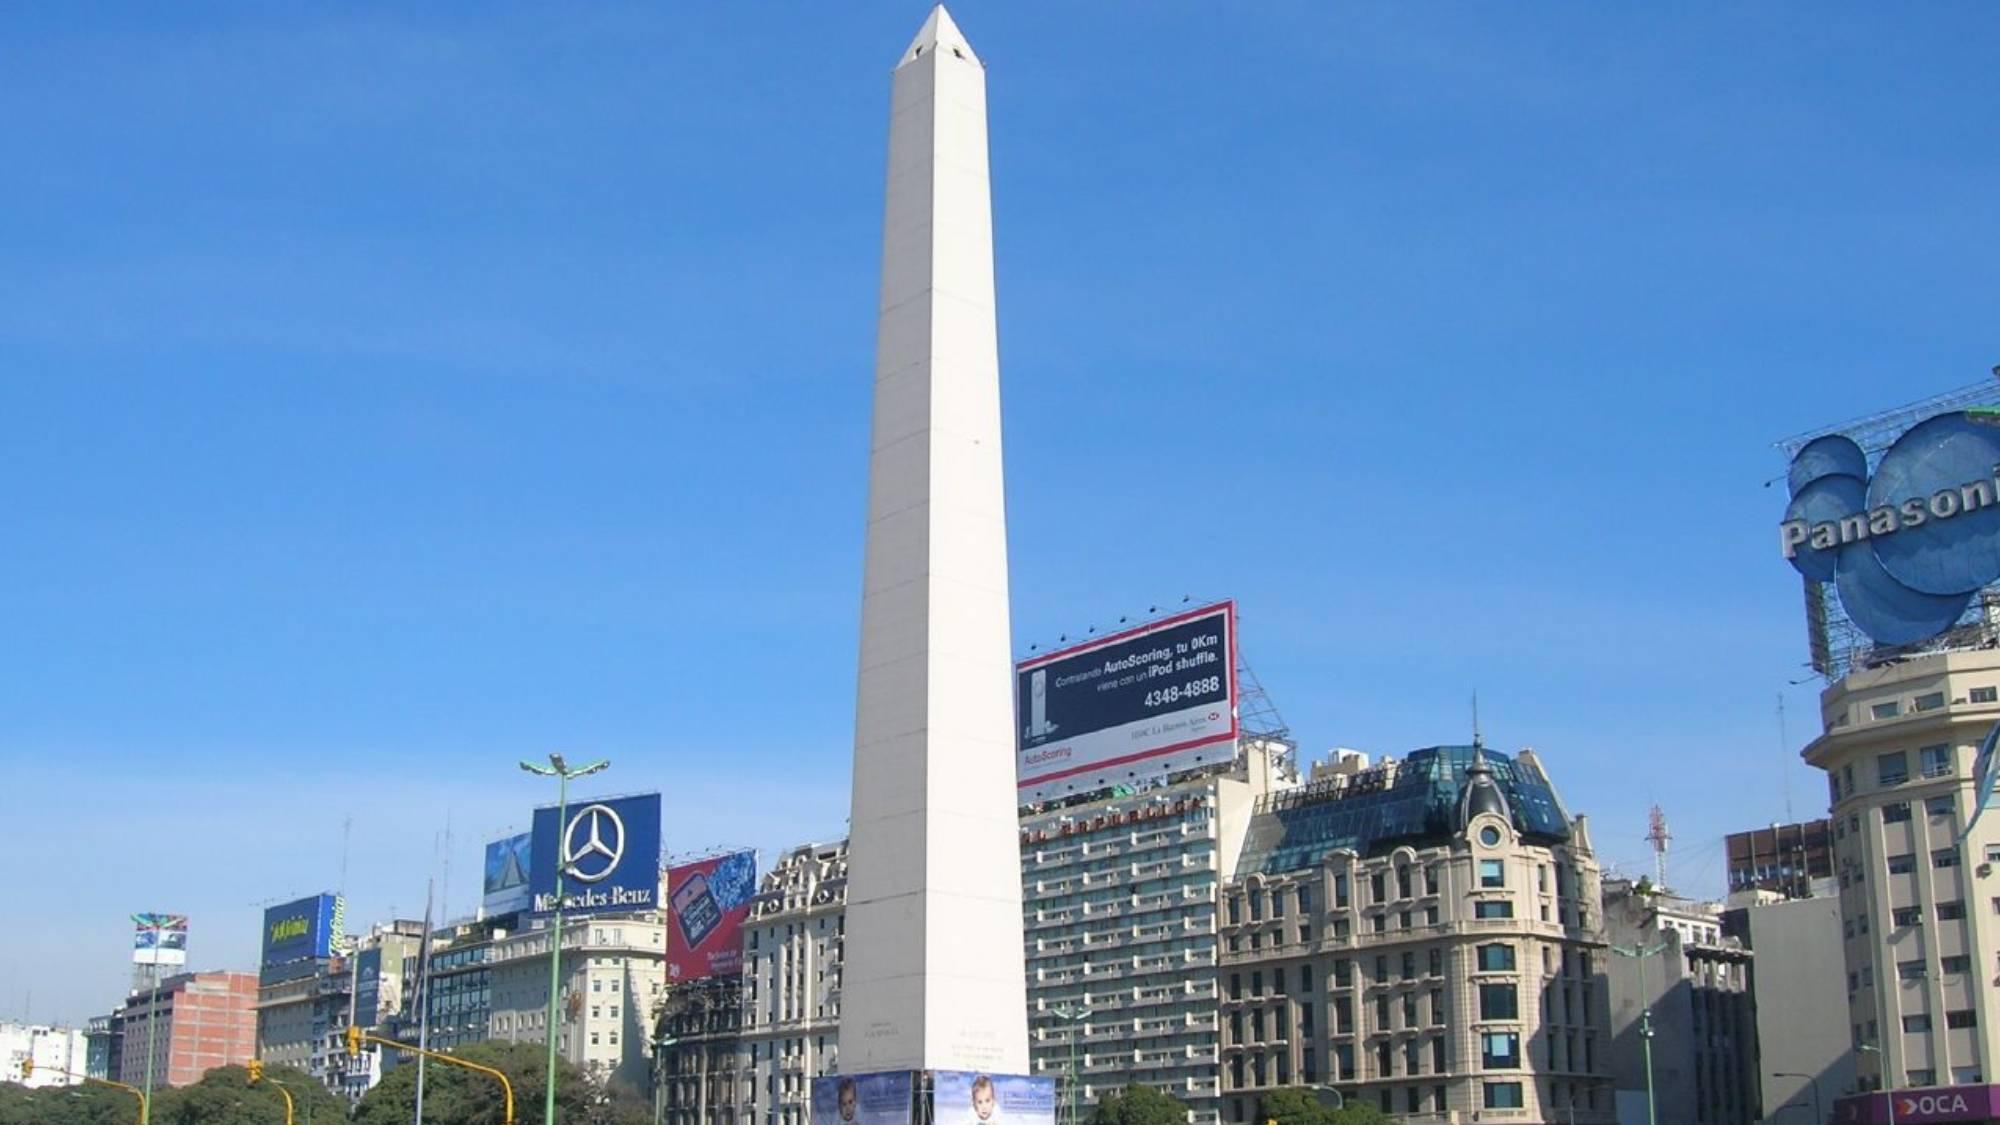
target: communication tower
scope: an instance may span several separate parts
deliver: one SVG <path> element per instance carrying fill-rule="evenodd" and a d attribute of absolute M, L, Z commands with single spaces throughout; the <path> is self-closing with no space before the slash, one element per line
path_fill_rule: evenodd
<path fill-rule="evenodd" d="M 1646 837 L 1655 852 L 1655 885 L 1663 893 L 1667 888 L 1667 860 L 1671 836 L 1663 809 L 1655 803 L 1650 809 L 1649 820 L 1649 831 Z"/>

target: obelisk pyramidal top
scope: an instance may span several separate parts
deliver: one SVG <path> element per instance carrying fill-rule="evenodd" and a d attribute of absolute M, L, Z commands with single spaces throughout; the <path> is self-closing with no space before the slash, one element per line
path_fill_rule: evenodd
<path fill-rule="evenodd" d="M 859 665 L 840 1038 L 843 1074 L 939 1068 L 1027 1074 L 1028 1063 L 1013 727 L 1012 676 L 984 68 L 942 6 L 933 10 L 893 72 Z"/>

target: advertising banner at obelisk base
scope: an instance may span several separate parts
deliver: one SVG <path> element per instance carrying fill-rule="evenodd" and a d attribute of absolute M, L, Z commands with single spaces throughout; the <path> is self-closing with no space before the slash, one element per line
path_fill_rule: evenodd
<path fill-rule="evenodd" d="M 809 1125 L 911 1125 L 913 1106 L 913 1073 L 907 1070 L 847 1076 L 826 1076 L 813 1078 Z"/>
<path fill-rule="evenodd" d="M 739 851 L 669 868 L 667 876 L 672 922 L 668 930 L 667 972 L 669 983 L 682 983 L 741 971 L 742 928 L 756 890 L 756 864 L 754 851 Z"/>
<path fill-rule="evenodd" d="M 990 1075 L 978 1072 L 936 1070 L 932 1072 L 932 1120 L 935 1125 L 1054 1125 L 1056 1106 L 1055 1079 L 1051 1076 Z"/>

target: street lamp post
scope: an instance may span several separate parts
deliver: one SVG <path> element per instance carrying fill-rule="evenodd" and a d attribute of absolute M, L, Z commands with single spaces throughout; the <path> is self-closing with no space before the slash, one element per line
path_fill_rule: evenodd
<path fill-rule="evenodd" d="M 1856 1045 L 1856 1051 L 1875 1054 L 1879 1057 L 1880 1083 L 1884 1091 L 1887 1104 L 1888 1125 L 1896 1125 L 1894 1087 L 1890 1074 L 1890 1061 L 1886 1051 L 1876 1044 L 1864 1043 Z"/>
<path fill-rule="evenodd" d="M 1078 1098 L 1077 1041 L 1081 1032 L 1082 1022 L 1091 1013 L 1079 1003 L 1073 1008 L 1065 1006 L 1050 1009 L 1057 1019 L 1069 1024 L 1068 1049 L 1068 1085 L 1069 1125 L 1081 1125 L 1078 1116 Z"/>
<path fill-rule="evenodd" d="M 1630 947 L 1611 946 L 1612 953 L 1633 958 L 1638 962 L 1640 991 L 1643 1004 L 1640 1031 L 1647 1089 L 1648 1111 L 1648 1125 L 1658 1125 L 1657 1120 L 1651 1044 L 1654 1033 L 1651 1021 L 1651 997 L 1647 990 L 1645 960 L 1668 948 L 1668 943 L 1662 942 L 1649 947 L 1635 945 Z"/>
<path fill-rule="evenodd" d="M 567 782 L 607 769 L 610 761 L 604 759 L 572 770 L 560 754 L 550 753 L 547 767 L 526 761 L 519 762 L 520 769 L 539 776 L 552 776 L 558 779 L 559 793 L 555 865 L 554 906 L 550 945 L 550 977 L 546 1032 L 547 1048 L 544 1125 L 556 1125 L 557 1031 L 559 1022 L 560 958 L 562 915 L 563 877 L 569 862 L 567 831 Z"/>
<path fill-rule="evenodd" d="M 1795 1077 L 1805 1079 L 1811 1083 L 1814 1096 L 1813 1107 L 1818 1125 L 1825 1125 L 1826 1121 L 1823 1111 L 1823 1105 L 1820 1090 L 1816 1076 L 1794 1072 L 1772 1072 L 1772 1077 Z"/>

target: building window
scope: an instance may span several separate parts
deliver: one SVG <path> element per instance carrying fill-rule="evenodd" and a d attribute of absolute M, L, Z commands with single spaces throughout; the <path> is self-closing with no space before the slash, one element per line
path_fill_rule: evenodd
<path fill-rule="evenodd" d="M 1254 998 L 1264 996 L 1263 975 L 1262 971 L 1253 971 L 1251 975 L 1251 994 Z"/>
<path fill-rule="evenodd" d="M 1877 756 L 1878 776 L 1878 785 L 1885 787 L 1900 785 L 1908 780 L 1907 754 L 1902 751 L 1881 754 Z"/>
<path fill-rule="evenodd" d="M 2000 688 L 1989 686 L 1971 688 L 1969 694 L 1969 701 L 1976 704 L 2000 702 Z"/>
<path fill-rule="evenodd" d="M 1404 1072 L 1409 1075 L 1416 1075 L 1421 1073 L 1421 1042 L 1412 1039 L 1405 1042 L 1404 1047 Z"/>
<path fill-rule="evenodd" d="M 1965 916 L 1964 902 L 1960 901 L 1949 901 L 1936 903 L 1936 913 L 1939 920 L 1962 920 Z"/>
<path fill-rule="evenodd" d="M 1512 901 L 1508 900 L 1494 900 L 1476 902 L 1474 912 L 1475 918 L 1482 919 L 1505 919 L 1514 917 Z"/>
<path fill-rule="evenodd" d="M 1906 822 L 1910 820 L 1912 815 L 1910 803 L 1904 800 L 1883 805 L 1881 809 L 1882 820 L 1885 824 Z"/>
<path fill-rule="evenodd" d="M 1878 720 L 1893 718 L 1900 714 L 1900 705 L 1898 701 L 1891 700 L 1874 704 L 1870 709 L 1872 718 Z"/>
<path fill-rule="evenodd" d="M 1523 1087 L 1521 1082 L 1485 1082 L 1483 1086 L 1483 1108 L 1494 1109 L 1514 1109 L 1523 1108 Z"/>
<path fill-rule="evenodd" d="M 1952 772 L 1951 749 L 1948 743 L 1920 748 L 1919 752 L 1922 777 L 1933 778 L 1948 776 Z"/>
<path fill-rule="evenodd" d="M 1428 976 L 1441 976 L 1443 971 L 1442 964 L 1442 950 L 1433 946 L 1428 952 Z"/>
<path fill-rule="evenodd" d="M 1914 872 L 1915 860 L 1914 855 L 1907 853 L 1887 857 L 1887 870 L 1889 874 L 1905 874 Z"/>
<path fill-rule="evenodd" d="M 1928 1014 L 1920 1014 L 1904 1015 L 1901 1020 L 1902 1028 L 1905 1033 L 1911 1033 L 1928 1032 L 1931 1028 L 1931 1021 Z"/>
<path fill-rule="evenodd" d="M 1440 911 L 1438 906 L 1434 904 L 1426 907 L 1426 924 L 1432 926 L 1436 926 L 1440 924 Z"/>
<path fill-rule="evenodd" d="M 1479 989 L 1479 1009 L 1481 1020 L 1512 1020 L 1518 1018 L 1516 985 L 1508 984 L 1480 984 Z M 1921 973 L 1922 962 L 1916 962 Z"/>
<path fill-rule="evenodd" d="M 1387 918 L 1386 914 L 1375 914 L 1371 919 L 1373 933 L 1385 933 L 1387 930 Z"/>
<path fill-rule="evenodd" d="M 1353 1034 L 1354 1026 L 1352 1004 L 1350 998 L 1342 996 L 1335 999 L 1333 1003 L 1334 1007 L 1335 1027 L 1336 1033 L 1344 1035 Z"/>
<path fill-rule="evenodd" d="M 1959 861 L 1958 850 L 1953 847 L 1934 850 L 1932 854 L 1933 866 L 1937 868 L 1957 867 Z"/>
<path fill-rule="evenodd" d="M 1976 1026 L 1976 1011 L 1971 1009 L 1947 1011 L 1947 1028 L 1970 1028 Z"/>
<path fill-rule="evenodd" d="M 1912 959 L 1898 962 L 1898 975 L 1901 980 L 1910 981 L 1919 981 L 1925 979 L 1926 975 L 1925 962 L 1921 959 Z"/>
<path fill-rule="evenodd" d="M 1446 1042 L 1444 1036 L 1435 1036 L 1430 1039 L 1433 1073 L 1443 1074 L 1447 1071 L 1446 1052 Z"/>
<path fill-rule="evenodd" d="M 1521 1039 L 1517 1032 L 1489 1032 L 1481 1035 L 1482 1047 L 1482 1069 L 1514 1069 L 1520 1066 L 1519 1048 Z"/>
<path fill-rule="evenodd" d="M 1917 712 L 1926 712 L 1942 709 L 1945 705 L 1945 694 L 1941 691 L 1916 696 L 1913 700 L 1913 710 Z"/>
<path fill-rule="evenodd" d="M 1945 973 L 1964 974 L 1970 971 L 1970 957 L 1963 955 L 1941 957 L 1941 971 Z"/>
<path fill-rule="evenodd" d="M 1375 1023 L 1374 1030 L 1385 1032 L 1391 1029 L 1389 1002 L 1388 995 L 1377 996 L 1375 1002 Z"/>
<path fill-rule="evenodd" d="M 1478 863 L 1479 885 L 1485 888 L 1505 887 L 1504 864 L 1501 859 L 1480 859 Z"/>
<path fill-rule="evenodd" d="M 1414 992 L 1403 994 L 1401 1006 L 1402 1010 L 1403 1028 L 1408 1029 L 1418 1026 L 1418 1010 L 1417 997 Z"/>
<path fill-rule="evenodd" d="M 1348 958 L 1338 958 L 1333 961 L 1331 973 L 1332 977 L 1332 982 L 1335 987 L 1345 987 L 1350 984 L 1352 963 Z"/>
<path fill-rule="evenodd" d="M 1480 842 L 1487 847 L 1497 847 L 1501 842 L 1502 837 L 1499 830 L 1494 826 L 1489 824 L 1481 828 L 1479 835 Z"/>
<path fill-rule="evenodd" d="M 1407 899 L 1413 896 L 1412 883 L 1412 870 L 1406 866 L 1397 867 L 1396 874 L 1399 897 Z"/>
<path fill-rule="evenodd" d="M 1230 896 L 1227 903 L 1228 922 L 1232 925 L 1241 924 L 1241 898 L 1237 896 Z"/>
<path fill-rule="evenodd" d="M 1388 901 L 1386 890 L 1386 878 L 1383 873 L 1377 872 L 1371 876 L 1371 902 L 1379 904 Z"/>
<path fill-rule="evenodd" d="M 1933 818 L 1948 818 L 1954 813 L 1954 799 L 1949 796 L 1940 796 L 1926 799 L 1925 804 L 1927 815 Z"/>
<path fill-rule="evenodd" d="M 1400 979 L 1405 981 L 1415 978 L 1415 951 L 1404 951 L 1401 955 L 1401 970 Z"/>
<path fill-rule="evenodd" d="M 1334 888 L 1335 908 L 1346 909 L 1350 904 L 1349 879 L 1346 874 L 1335 874 L 1334 879 Z"/>
<path fill-rule="evenodd" d="M 1299 913 L 1303 916 L 1310 914 L 1312 907 L 1311 885 L 1301 884 L 1297 889 L 1297 901 Z"/>
<path fill-rule="evenodd" d="M 1898 908 L 1892 911 L 1892 923 L 1898 928 L 1918 925 L 1921 921 L 1921 910 L 1917 907 L 1908 907 L 1906 908 Z"/>
<path fill-rule="evenodd" d="M 1439 893 L 1439 866 L 1434 864 L 1426 867 L 1425 872 L 1425 890 L 1427 895 L 1435 895 Z"/>
<path fill-rule="evenodd" d="M 1387 983 L 1389 979 L 1388 960 L 1387 955 L 1378 955 L 1375 960 L 1375 969 L 1374 978 L 1376 983 Z"/>

